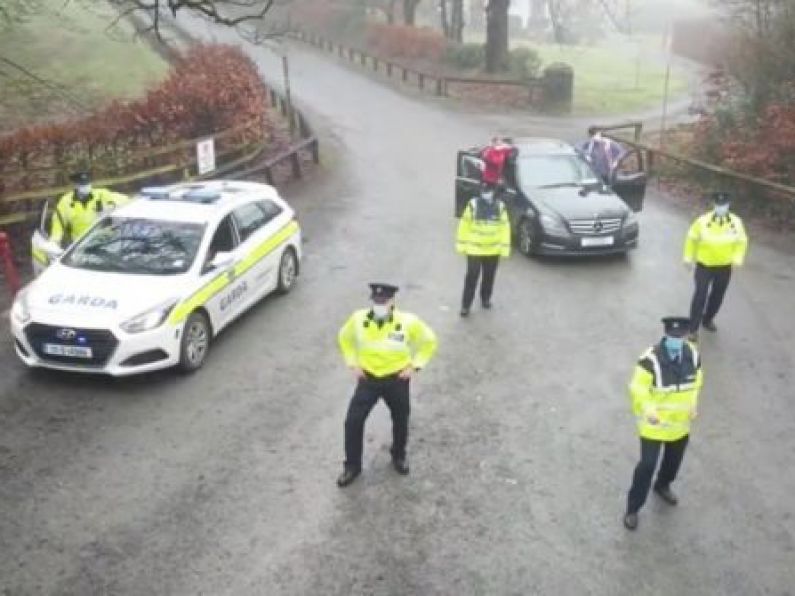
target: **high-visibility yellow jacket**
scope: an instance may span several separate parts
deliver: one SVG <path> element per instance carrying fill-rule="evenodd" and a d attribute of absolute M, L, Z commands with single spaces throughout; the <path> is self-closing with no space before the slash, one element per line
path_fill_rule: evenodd
<path fill-rule="evenodd" d="M 686 342 L 679 362 L 671 361 L 662 343 L 648 349 L 641 357 L 635 368 L 629 387 L 633 412 L 636 418 L 639 435 L 644 438 L 669 442 L 677 440 L 689 434 L 691 421 L 695 415 L 699 391 L 703 383 L 703 375 L 696 346 Z"/>
<path fill-rule="evenodd" d="M 748 240 L 741 218 L 731 213 L 722 217 L 717 216 L 714 211 L 710 211 L 697 218 L 691 226 L 688 232 L 684 247 L 684 260 L 689 263 L 696 262 L 708 267 L 735 265 L 739 266 L 743 264 L 748 244 Z"/>
<path fill-rule="evenodd" d="M 497 199 L 491 204 L 480 198 L 473 198 L 467 205 L 459 221 L 456 243 L 456 252 L 470 256 L 498 256 L 506 257 L 510 256 L 511 240 L 511 231 L 506 206 L 502 201 Z"/>
<path fill-rule="evenodd" d="M 374 317 L 371 310 L 363 309 L 355 312 L 342 327 L 338 336 L 339 345 L 347 365 L 359 367 L 374 377 L 385 377 L 399 372 L 407 367 L 424 368 L 437 350 L 437 339 L 430 327 L 413 314 L 394 310 L 389 318 L 379 323 Z"/>
<path fill-rule="evenodd" d="M 74 190 L 64 194 L 59 200 L 52 218 L 50 240 L 60 244 L 71 244 L 84 235 L 93 224 L 103 213 L 128 202 L 129 198 L 125 195 L 111 191 L 107 189 L 96 188 L 91 191 L 90 196 L 84 201 L 77 198 Z"/>

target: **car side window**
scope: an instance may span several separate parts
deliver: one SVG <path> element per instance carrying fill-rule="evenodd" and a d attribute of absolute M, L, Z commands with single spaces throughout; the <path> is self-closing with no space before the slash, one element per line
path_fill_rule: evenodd
<path fill-rule="evenodd" d="M 230 252 L 234 250 L 236 246 L 236 240 L 231 218 L 228 214 L 220 223 L 213 236 L 208 249 L 206 263 L 212 262 L 218 252 Z"/>
<path fill-rule="evenodd" d="M 257 206 L 258 205 L 265 215 L 265 224 L 271 221 L 275 218 L 282 213 L 283 209 L 279 205 L 274 202 L 270 200 L 264 200 L 257 202 Z"/>
<path fill-rule="evenodd" d="M 258 230 L 264 226 L 269 220 L 264 210 L 256 203 L 249 203 L 236 209 L 233 213 L 233 215 L 237 224 L 241 242 L 245 242 L 249 238 Z"/>
<path fill-rule="evenodd" d="M 481 181 L 482 173 L 482 161 L 478 156 L 464 153 L 461 153 L 459 160 L 459 176 L 463 178 Z"/>

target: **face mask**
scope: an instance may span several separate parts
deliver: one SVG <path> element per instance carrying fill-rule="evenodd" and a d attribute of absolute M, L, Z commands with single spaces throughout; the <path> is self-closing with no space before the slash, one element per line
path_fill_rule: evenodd
<path fill-rule="evenodd" d="M 375 319 L 381 320 L 386 319 L 389 314 L 390 310 L 390 306 L 387 304 L 374 304 L 372 308 Z"/>
<path fill-rule="evenodd" d="M 720 217 L 725 217 L 729 212 L 729 207 L 731 207 L 727 204 L 725 205 L 719 205 L 715 207 L 715 214 Z"/>
<path fill-rule="evenodd" d="M 494 193 L 492 192 L 485 192 L 480 196 L 487 202 L 492 202 L 494 198 Z"/>
<path fill-rule="evenodd" d="M 672 360 L 679 359 L 682 353 L 684 345 L 684 338 L 674 337 L 666 337 L 664 343 L 667 352 L 669 356 Z"/>
<path fill-rule="evenodd" d="M 90 184 L 86 184 L 84 185 L 77 185 L 76 190 L 77 194 L 82 198 L 87 197 L 91 192 L 92 188 Z"/>

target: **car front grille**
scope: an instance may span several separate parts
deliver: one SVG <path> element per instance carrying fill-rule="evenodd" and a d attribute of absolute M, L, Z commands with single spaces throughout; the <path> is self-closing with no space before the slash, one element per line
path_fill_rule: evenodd
<path fill-rule="evenodd" d="M 43 360 L 51 362 L 92 367 L 103 367 L 115 350 L 119 342 L 111 331 L 102 329 L 89 329 L 31 323 L 24 330 L 26 338 L 38 357 Z M 49 354 L 44 351 L 44 343 L 58 344 L 64 346 L 70 346 L 89 347 L 92 352 L 92 358 Z M 66 338 L 62 332 L 66 330 L 70 332 Z"/>
<path fill-rule="evenodd" d="M 572 232 L 578 235 L 594 235 L 609 234 L 617 232 L 621 228 L 622 222 L 622 218 L 598 218 L 600 219 L 577 220 L 569 220 L 568 224 Z"/>

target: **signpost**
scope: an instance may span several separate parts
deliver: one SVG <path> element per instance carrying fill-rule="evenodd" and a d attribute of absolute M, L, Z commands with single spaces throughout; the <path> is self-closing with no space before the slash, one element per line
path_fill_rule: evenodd
<path fill-rule="evenodd" d="M 215 170 L 216 168 L 215 154 L 214 139 L 212 137 L 200 141 L 196 143 L 197 161 L 197 165 L 198 175 L 202 176 Z"/>

